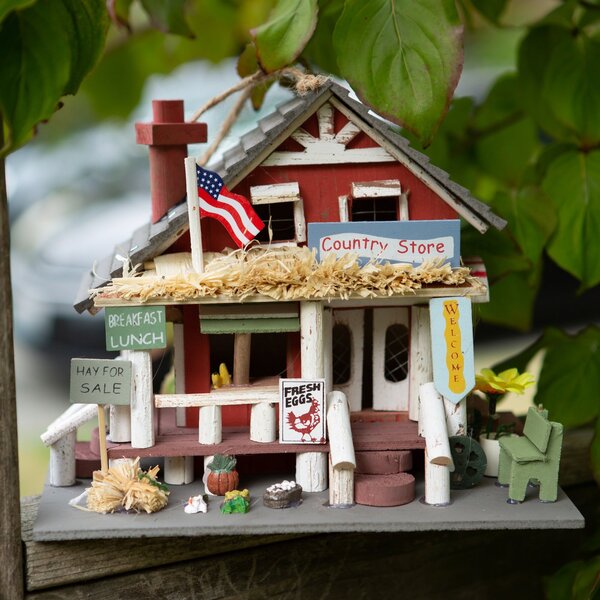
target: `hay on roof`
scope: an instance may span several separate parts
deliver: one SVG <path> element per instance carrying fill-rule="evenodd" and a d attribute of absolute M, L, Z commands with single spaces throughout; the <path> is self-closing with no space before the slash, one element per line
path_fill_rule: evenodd
<path fill-rule="evenodd" d="M 243 249 L 210 255 L 203 273 L 181 272 L 168 277 L 155 275 L 115 278 L 105 287 L 90 291 L 91 297 L 116 298 L 146 302 L 160 298 L 180 302 L 203 298 L 218 297 L 224 299 L 240 300 L 258 295 L 277 300 L 327 299 L 357 297 L 381 297 L 412 294 L 424 286 L 436 284 L 443 286 L 469 286 L 483 291 L 484 286 L 471 275 L 467 267 L 454 268 L 439 261 L 430 261 L 416 267 L 406 264 L 380 264 L 371 262 L 361 268 L 354 253 L 338 257 L 330 253 L 322 262 L 316 261 L 315 252 L 305 247 L 266 248 L 256 247 L 248 250 Z"/>

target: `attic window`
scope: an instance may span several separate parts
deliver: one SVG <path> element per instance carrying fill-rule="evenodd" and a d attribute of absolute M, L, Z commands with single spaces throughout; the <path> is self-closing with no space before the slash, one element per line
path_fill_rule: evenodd
<path fill-rule="evenodd" d="M 408 220 L 408 208 L 406 194 L 402 194 L 399 180 L 380 180 L 382 181 L 360 182 L 352 183 L 351 190 L 351 199 L 349 203 L 347 196 L 340 197 L 340 221 L 385 221 Z"/>
<path fill-rule="evenodd" d="M 298 182 L 287 183 L 256 186 L 250 187 L 250 195 L 254 209 L 266 226 L 256 238 L 260 243 L 279 242 L 306 242 L 304 210 L 302 198 L 300 196 Z M 272 237 L 270 240 L 270 227 Z"/>

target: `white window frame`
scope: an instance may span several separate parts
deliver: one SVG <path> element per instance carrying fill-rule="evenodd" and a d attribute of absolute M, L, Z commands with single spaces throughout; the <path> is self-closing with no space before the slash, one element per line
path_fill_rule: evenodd
<path fill-rule="evenodd" d="M 349 197 L 353 200 L 364 198 L 397 197 L 398 204 L 397 211 L 400 221 L 405 221 L 409 220 L 408 202 L 408 192 L 402 192 L 400 181 L 396 179 L 384 180 L 365 182 L 353 182 L 351 185 L 351 195 L 339 196 L 338 200 L 339 204 L 339 216 L 340 222 L 349 222 L 351 214 L 349 204 Z"/>
<path fill-rule="evenodd" d="M 303 200 L 300 194 L 299 186 L 297 182 L 283 183 L 254 186 L 250 187 L 251 204 L 256 205 L 271 204 L 293 202 L 294 227 L 295 231 L 295 239 L 288 241 L 274 241 L 270 246 L 282 246 L 306 242 L 306 225 L 303 204 Z"/>

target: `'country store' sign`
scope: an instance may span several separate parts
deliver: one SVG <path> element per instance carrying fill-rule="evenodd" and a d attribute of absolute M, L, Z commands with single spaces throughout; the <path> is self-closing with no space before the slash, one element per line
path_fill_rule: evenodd
<path fill-rule="evenodd" d="M 328 255 L 333 254 L 338 257 L 348 254 L 357 254 L 359 264 L 363 265 L 372 260 L 377 262 L 406 263 L 416 266 L 430 260 L 442 260 L 449 263 L 453 267 L 458 267 L 460 260 L 460 220 L 442 220 L 440 221 L 402 221 L 309 223 L 308 228 L 308 246 L 317 250 L 317 260 L 322 260 Z"/>

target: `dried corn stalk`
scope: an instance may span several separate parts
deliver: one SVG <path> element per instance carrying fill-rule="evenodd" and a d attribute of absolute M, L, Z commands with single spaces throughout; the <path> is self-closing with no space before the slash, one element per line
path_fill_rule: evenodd
<path fill-rule="evenodd" d="M 87 508 L 93 511 L 103 513 L 111 513 L 121 508 L 128 510 L 143 511 L 150 513 L 159 511 L 167 505 L 169 493 L 164 485 L 155 480 L 160 467 L 156 466 L 146 472 L 139 468 L 139 456 L 134 462 L 128 461 L 109 468 L 107 472 L 95 471 L 93 475 L 92 486 L 87 491 Z"/>
<path fill-rule="evenodd" d="M 358 297 L 381 297 L 410 294 L 427 285 L 435 284 L 447 286 L 469 286 L 483 291 L 484 287 L 470 273 L 467 267 L 454 268 L 439 261 L 430 261 L 416 267 L 408 264 L 382 264 L 371 262 L 361 267 L 353 253 L 338 257 L 332 254 L 317 262 L 315 252 L 305 247 L 268 248 L 256 247 L 211 255 L 202 274 L 191 271 L 168 277 L 148 276 L 115 278 L 105 287 L 91 291 L 91 297 L 119 298 L 144 302 L 159 298 L 180 302 L 197 298 L 212 297 L 240 300 L 257 295 L 279 300 L 323 299 Z"/>

